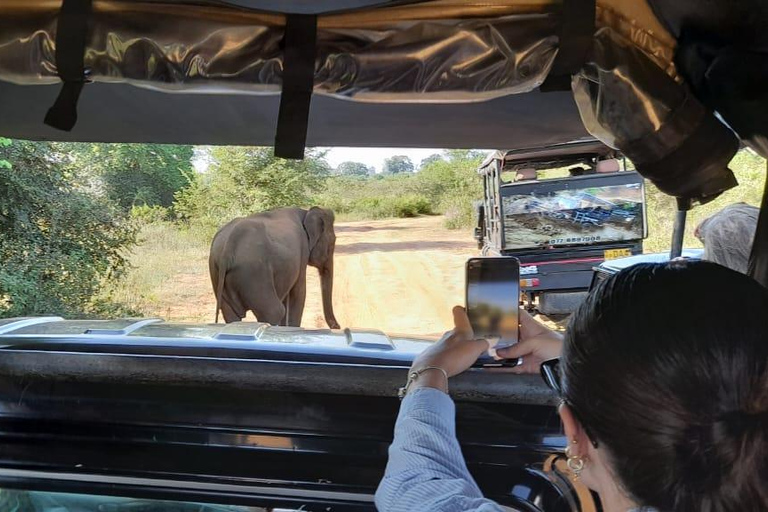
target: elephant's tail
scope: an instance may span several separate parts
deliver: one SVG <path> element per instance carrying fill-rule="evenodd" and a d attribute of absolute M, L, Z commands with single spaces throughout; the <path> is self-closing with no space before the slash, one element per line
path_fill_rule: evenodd
<path fill-rule="evenodd" d="M 216 304 L 215 323 L 218 323 L 219 316 L 222 306 L 222 298 L 224 286 L 225 276 L 226 278 L 227 269 L 226 264 L 221 264 L 218 269 L 218 277 L 216 293 Z"/>

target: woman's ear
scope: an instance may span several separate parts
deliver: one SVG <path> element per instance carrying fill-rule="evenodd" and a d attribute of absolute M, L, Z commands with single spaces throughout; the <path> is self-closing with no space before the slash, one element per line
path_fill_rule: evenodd
<path fill-rule="evenodd" d="M 563 424 L 568 445 L 576 456 L 586 456 L 591 442 L 586 433 L 568 405 L 564 403 L 559 406 L 558 411 Z"/>

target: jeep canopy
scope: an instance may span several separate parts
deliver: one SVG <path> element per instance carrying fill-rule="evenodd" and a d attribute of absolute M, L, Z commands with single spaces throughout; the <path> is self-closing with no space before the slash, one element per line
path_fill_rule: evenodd
<path fill-rule="evenodd" d="M 460 147 L 532 147 L 584 137 L 584 129 L 630 157 L 639 170 L 663 190 L 679 197 L 706 200 L 737 184 L 726 165 L 739 146 L 734 131 L 764 155 L 768 153 L 767 34 L 768 6 L 759 0 L 708 2 L 705 7 L 692 0 L 483 0 L 374 1 L 367 0 L 287 1 L 65 0 L 3 0 L 0 9 L 0 135 L 38 139 L 236 144 L 275 144 L 278 155 L 300 158 L 305 144 L 377 146 L 394 145 Z"/>

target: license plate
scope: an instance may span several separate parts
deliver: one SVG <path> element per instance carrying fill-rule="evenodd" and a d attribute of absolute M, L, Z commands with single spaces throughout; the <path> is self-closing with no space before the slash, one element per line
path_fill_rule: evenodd
<path fill-rule="evenodd" d="M 627 248 L 621 249 L 609 249 L 604 251 L 604 260 L 610 260 L 625 257 L 632 256 L 631 249 Z"/>

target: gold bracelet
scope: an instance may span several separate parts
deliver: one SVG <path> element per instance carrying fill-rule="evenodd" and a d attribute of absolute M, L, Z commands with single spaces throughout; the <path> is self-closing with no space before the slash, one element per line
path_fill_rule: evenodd
<path fill-rule="evenodd" d="M 448 381 L 449 377 L 446 370 L 440 367 L 434 366 L 426 366 L 426 367 L 410 372 L 406 384 L 398 390 L 398 396 L 401 401 L 406 395 L 412 383 L 416 381 L 424 372 L 431 370 L 436 370 L 440 371 L 444 375 L 446 382 L 446 394 L 448 391 Z"/>

